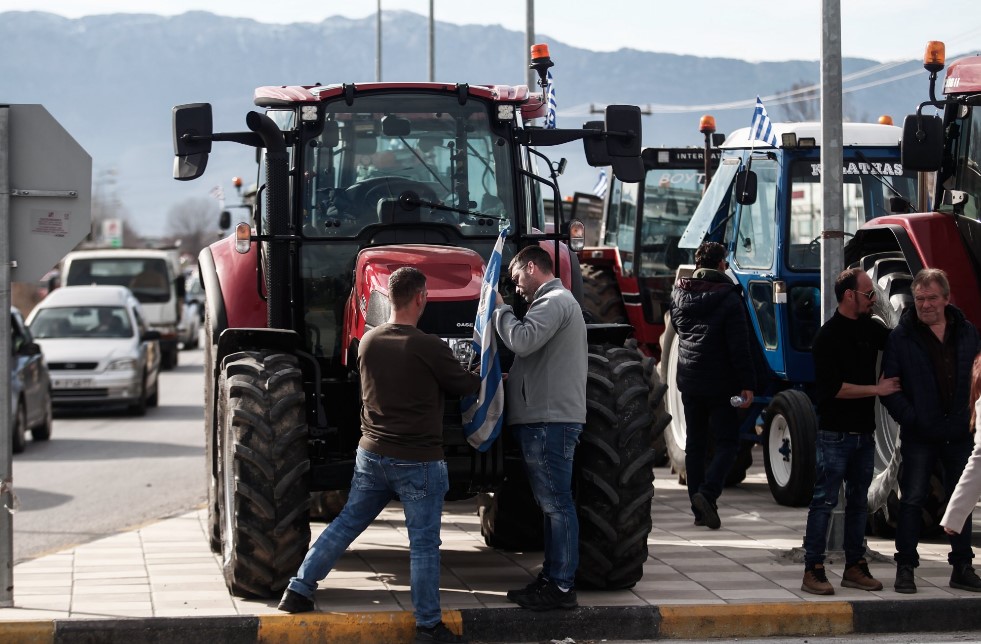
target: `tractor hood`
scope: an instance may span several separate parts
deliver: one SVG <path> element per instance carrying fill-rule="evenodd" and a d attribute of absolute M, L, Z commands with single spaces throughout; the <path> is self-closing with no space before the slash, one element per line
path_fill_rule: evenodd
<path fill-rule="evenodd" d="M 418 326 L 421 330 L 444 337 L 472 337 L 484 268 L 484 261 L 479 254 L 466 248 L 422 245 L 392 245 L 362 250 L 357 259 L 355 273 L 354 297 L 348 302 L 347 317 L 348 338 L 360 339 L 366 331 L 388 321 L 391 308 L 388 298 L 388 281 L 391 274 L 400 267 L 411 266 L 418 268 L 427 276 L 428 303 Z"/>

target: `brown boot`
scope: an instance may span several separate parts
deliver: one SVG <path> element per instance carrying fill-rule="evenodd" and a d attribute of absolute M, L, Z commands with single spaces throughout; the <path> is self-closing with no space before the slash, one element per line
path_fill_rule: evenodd
<path fill-rule="evenodd" d="M 883 585 L 871 575 L 866 559 L 860 559 L 858 562 L 846 567 L 841 584 L 844 587 L 855 588 L 868 591 L 877 591 L 882 590 Z"/>
<path fill-rule="evenodd" d="M 801 590 L 818 595 L 835 595 L 835 590 L 827 578 L 825 569 L 823 564 L 815 564 L 814 569 L 806 569 L 804 575 Z"/>

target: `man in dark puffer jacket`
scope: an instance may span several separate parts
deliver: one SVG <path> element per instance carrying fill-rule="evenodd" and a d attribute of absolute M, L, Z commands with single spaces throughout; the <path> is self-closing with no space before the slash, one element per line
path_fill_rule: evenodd
<path fill-rule="evenodd" d="M 737 455 L 739 444 L 738 424 L 735 408 L 729 403 L 732 396 L 739 395 L 744 399 L 740 407 L 747 408 L 752 402 L 755 377 L 748 324 L 740 287 L 732 282 L 726 274 L 725 248 L 716 242 L 705 242 L 695 251 L 696 269 L 691 278 L 679 278 L 672 292 L 671 321 L 678 334 L 678 362 L 676 384 L 682 396 L 687 431 L 686 454 L 687 484 L 696 524 L 718 529 L 721 523 L 717 510 L 717 500 L 721 494 L 725 478 Z M 706 458 L 710 437 L 714 437 L 714 456 L 706 468 Z"/>
<path fill-rule="evenodd" d="M 910 284 L 915 304 L 903 313 L 898 325 L 891 333 L 882 359 L 883 374 L 887 377 L 899 376 L 903 389 L 880 400 L 900 426 L 900 453 L 903 467 L 900 479 L 900 506 L 896 535 L 896 592 L 907 594 L 916 593 L 914 570 L 919 562 L 917 550 L 924 504 L 928 496 L 935 464 L 938 458 L 943 465 L 946 498 L 951 495 L 973 449 L 973 439 L 970 426 L 970 411 L 974 401 L 970 400 L 972 365 L 979 348 L 979 332 L 959 309 L 949 303 L 950 288 L 946 274 L 940 269 L 922 269 Z M 962 533 L 948 536 L 951 549 L 947 560 L 953 567 L 949 586 L 981 593 L 981 581 L 972 566 L 971 524 L 968 520 Z"/>

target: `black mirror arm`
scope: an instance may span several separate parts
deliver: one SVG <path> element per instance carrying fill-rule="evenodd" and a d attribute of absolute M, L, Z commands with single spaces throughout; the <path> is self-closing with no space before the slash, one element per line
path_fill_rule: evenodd
<path fill-rule="evenodd" d="M 187 142 L 208 141 L 223 141 L 239 143 L 252 147 L 260 148 L 264 146 L 261 138 L 257 133 L 251 132 L 233 132 L 231 133 L 216 133 L 209 135 L 195 135 L 186 133 L 181 136 L 182 140 Z"/>

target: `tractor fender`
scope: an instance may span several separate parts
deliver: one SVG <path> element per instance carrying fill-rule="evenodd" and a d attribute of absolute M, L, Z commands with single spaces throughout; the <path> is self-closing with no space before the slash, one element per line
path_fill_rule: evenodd
<path fill-rule="evenodd" d="M 586 324 L 588 342 L 590 345 L 599 344 L 611 344 L 615 346 L 623 346 L 627 339 L 633 335 L 634 331 L 633 327 L 629 324 L 625 324 L 605 323 L 607 324 Z"/>
<path fill-rule="evenodd" d="M 225 328 L 259 328 L 267 326 L 266 302 L 261 297 L 256 273 L 258 252 L 254 243 L 247 254 L 240 254 L 234 250 L 235 237 L 229 236 L 203 249 L 198 258 L 200 279 L 206 294 L 205 303 L 213 323 L 213 342 L 217 345 L 219 336 Z"/>
<path fill-rule="evenodd" d="M 878 217 L 858 231 L 845 247 L 845 265 L 850 265 L 873 253 L 898 250 L 902 252 L 912 276 L 925 267 L 943 269 L 947 274 L 951 289 L 951 302 L 963 310 L 968 319 L 976 324 L 981 323 L 981 298 L 977 296 L 981 289 L 971 256 L 954 217 L 934 212 L 908 215 Z"/>

